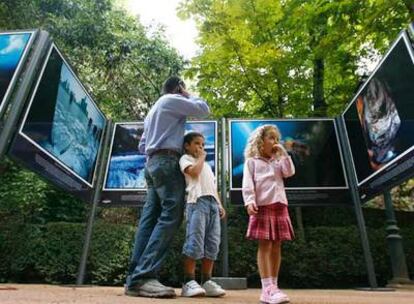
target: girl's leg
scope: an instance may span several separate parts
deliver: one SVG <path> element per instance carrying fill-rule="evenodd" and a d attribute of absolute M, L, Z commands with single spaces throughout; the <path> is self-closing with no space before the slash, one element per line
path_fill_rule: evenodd
<path fill-rule="evenodd" d="M 201 269 L 202 277 L 201 284 L 211 279 L 212 275 L 213 265 L 214 267 L 214 261 L 206 258 L 203 258 L 202 260 L 202 264 Z"/>
<path fill-rule="evenodd" d="M 260 276 L 262 280 L 262 285 L 267 285 L 267 279 L 271 278 L 272 274 L 272 242 L 268 240 L 259 240 L 259 244 L 257 254 L 257 260 L 259 271 Z M 268 286 L 263 286 L 264 288 Z"/>
<path fill-rule="evenodd" d="M 274 278 L 274 282 L 277 287 L 277 280 L 280 268 L 281 262 L 281 242 L 279 241 L 274 241 L 273 243 L 272 241 L 271 259 L 272 263 L 271 270 L 271 277 Z"/>

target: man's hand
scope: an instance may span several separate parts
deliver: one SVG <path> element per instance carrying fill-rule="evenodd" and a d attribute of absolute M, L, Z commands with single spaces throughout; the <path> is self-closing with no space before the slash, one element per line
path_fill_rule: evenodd
<path fill-rule="evenodd" d="M 247 213 L 250 215 L 256 215 L 258 212 L 258 208 L 256 204 L 257 203 L 250 203 L 252 204 L 247 205 Z"/>
<path fill-rule="evenodd" d="M 191 97 L 190 96 L 189 92 L 181 85 L 179 87 L 179 91 L 181 95 L 187 98 Z"/>
<path fill-rule="evenodd" d="M 225 218 L 226 214 L 226 212 L 224 208 L 222 207 L 224 206 L 219 205 L 219 214 L 221 219 Z"/>

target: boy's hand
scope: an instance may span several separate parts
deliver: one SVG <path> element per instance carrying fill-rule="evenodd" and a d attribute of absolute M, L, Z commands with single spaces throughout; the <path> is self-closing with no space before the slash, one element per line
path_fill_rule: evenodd
<path fill-rule="evenodd" d="M 204 160 L 206 159 L 206 156 L 207 154 L 204 149 L 200 149 L 197 154 L 197 158 Z"/>
<path fill-rule="evenodd" d="M 254 215 L 258 213 L 258 208 L 256 204 L 257 203 L 252 203 L 248 205 L 247 206 L 247 213 L 250 215 Z"/>
<path fill-rule="evenodd" d="M 224 206 L 219 205 L 219 214 L 221 219 L 225 218 L 226 214 L 226 212 L 224 208 L 222 207 Z"/>

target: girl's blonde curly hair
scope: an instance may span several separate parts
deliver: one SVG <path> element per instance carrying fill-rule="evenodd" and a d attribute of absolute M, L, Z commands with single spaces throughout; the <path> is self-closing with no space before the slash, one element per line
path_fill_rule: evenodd
<path fill-rule="evenodd" d="M 274 132 L 276 137 L 277 142 L 280 142 L 281 134 L 278 128 L 274 125 L 266 124 L 256 128 L 250 136 L 248 140 L 248 142 L 244 151 L 244 155 L 245 159 L 262 156 L 261 152 L 263 147 L 264 141 L 264 137 L 267 133 L 272 132 Z"/>

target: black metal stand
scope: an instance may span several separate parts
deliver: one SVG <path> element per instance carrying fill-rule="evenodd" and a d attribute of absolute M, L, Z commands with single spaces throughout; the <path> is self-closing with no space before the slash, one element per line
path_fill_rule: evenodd
<path fill-rule="evenodd" d="M 344 121 L 341 117 L 335 118 L 338 128 L 338 132 L 345 163 L 345 167 L 347 175 L 347 179 L 351 196 L 359 230 L 360 234 L 361 242 L 364 254 L 370 288 L 368 289 L 364 288 L 359 290 L 378 290 L 378 287 L 375 272 L 373 261 L 371 253 L 364 219 L 359 194 L 356 178 L 352 162 L 351 153 L 349 145 L 347 140 Z"/>
<path fill-rule="evenodd" d="M 103 134 L 104 138 L 101 149 L 97 158 L 97 179 L 95 188 L 93 196 L 92 204 L 90 209 L 88 221 L 84 240 L 82 253 L 80 262 L 78 270 L 77 282 L 75 283 L 78 285 L 83 285 L 84 283 L 86 267 L 87 259 L 89 251 L 95 218 L 97 206 L 100 200 L 105 171 L 105 157 L 108 153 L 109 146 L 109 142 L 111 138 L 111 132 L 113 125 L 109 119 L 106 128 Z"/>
<path fill-rule="evenodd" d="M 227 154 L 226 151 L 226 121 L 224 117 L 221 121 L 221 149 L 220 153 L 221 157 L 221 182 L 220 186 L 221 192 L 221 198 L 223 206 L 226 210 L 228 206 L 227 201 L 227 191 L 226 176 L 227 172 L 226 159 Z M 221 277 L 228 277 L 228 239 L 227 220 L 227 216 L 222 220 L 221 231 Z"/>
<path fill-rule="evenodd" d="M 399 232 L 400 229 L 398 228 L 394 210 L 390 191 L 385 191 L 383 194 L 384 198 L 386 217 L 387 226 L 386 228 L 387 234 L 386 238 L 389 248 L 392 270 L 393 277 L 388 283 L 387 287 L 398 287 L 405 284 L 414 286 L 414 282 L 410 280 L 408 273 L 404 251 L 402 242 L 402 238 Z"/>

